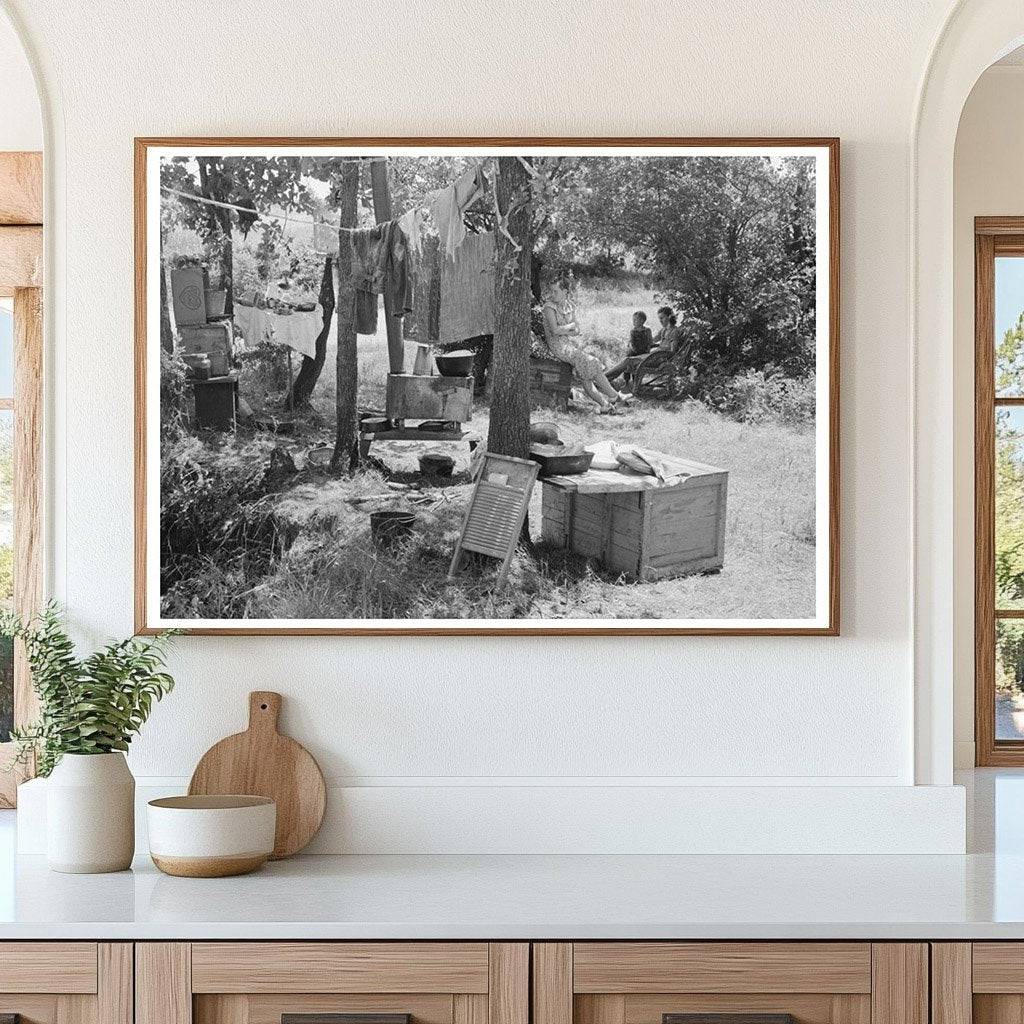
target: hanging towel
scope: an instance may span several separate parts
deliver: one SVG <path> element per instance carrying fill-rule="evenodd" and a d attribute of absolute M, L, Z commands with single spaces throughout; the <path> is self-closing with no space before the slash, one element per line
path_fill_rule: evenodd
<path fill-rule="evenodd" d="M 494 307 L 495 239 L 493 231 L 477 234 L 469 233 L 451 261 L 446 259 L 442 273 L 439 340 L 443 346 L 494 332 Z"/>

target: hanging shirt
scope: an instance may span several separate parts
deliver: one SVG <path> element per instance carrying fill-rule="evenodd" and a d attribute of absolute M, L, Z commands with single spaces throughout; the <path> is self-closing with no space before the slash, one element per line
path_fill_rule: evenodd
<path fill-rule="evenodd" d="M 401 317 L 412 310 L 412 292 L 411 257 L 407 239 L 397 221 L 393 220 L 365 229 L 356 230 L 351 233 L 353 282 L 355 290 L 355 306 L 354 315 L 356 332 L 362 334 L 375 334 L 377 330 L 377 295 L 385 294 L 395 315 Z"/>

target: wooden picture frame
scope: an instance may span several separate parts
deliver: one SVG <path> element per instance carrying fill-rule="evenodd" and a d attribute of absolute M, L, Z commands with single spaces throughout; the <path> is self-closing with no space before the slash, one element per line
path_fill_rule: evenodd
<path fill-rule="evenodd" d="M 153 196 L 152 161 L 159 151 L 215 151 L 222 149 L 394 150 L 412 152 L 438 146 L 456 153 L 519 147 L 535 152 L 586 149 L 670 154 L 681 149 L 714 150 L 730 156 L 736 150 L 777 151 L 800 150 L 818 156 L 825 199 L 816 206 L 821 224 L 827 220 L 827 232 L 817 235 L 819 278 L 825 281 L 828 302 L 817 306 L 817 321 L 827 332 L 826 353 L 818 349 L 817 372 L 828 381 L 818 389 L 816 429 L 817 508 L 827 502 L 827 512 L 816 511 L 815 615 L 807 619 L 724 622 L 645 620 L 622 625 L 603 619 L 598 626 L 583 620 L 500 620 L 463 624 L 456 620 L 326 620 L 305 620 L 294 625 L 278 620 L 247 625 L 244 619 L 217 622 L 174 621 L 174 626 L 199 635 L 482 636 L 504 635 L 591 636 L 637 635 L 644 636 L 835 636 L 839 634 L 840 588 L 840 144 L 838 138 L 698 138 L 676 137 L 613 138 L 407 137 L 381 138 L 203 137 L 136 137 L 134 159 L 135 243 L 135 616 L 137 633 L 152 634 L 172 623 L 162 619 L 152 593 L 153 561 L 150 554 L 153 511 L 146 453 L 152 450 L 152 420 L 147 421 L 152 380 L 153 339 L 150 259 Z"/>

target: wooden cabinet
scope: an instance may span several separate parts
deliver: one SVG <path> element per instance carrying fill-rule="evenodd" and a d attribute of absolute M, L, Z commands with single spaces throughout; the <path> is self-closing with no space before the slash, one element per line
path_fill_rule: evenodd
<path fill-rule="evenodd" d="M 932 943 L 931 948 L 932 970 L 932 1024 L 1010 1024 L 1024 1020 L 1024 942 L 978 942 L 974 943 Z"/>
<path fill-rule="evenodd" d="M 928 1024 L 928 948 L 924 943 L 879 943 L 610 942 L 606 943 L 538 943 L 533 946 L 533 1024 L 698 1024 L 695 1018 L 672 1022 L 671 1015 L 735 1014 L 734 1024 L 781 1024 L 783 1019 L 762 1016 L 791 1014 L 796 1024 Z M 730 1024 L 729 1018 L 720 1018 L 720 1024 Z"/>
<path fill-rule="evenodd" d="M 284 1014 L 295 1024 L 326 1014 L 409 1015 L 411 1024 L 529 1024 L 529 946 L 525 943 L 424 942 L 368 943 L 265 942 L 213 942 L 205 943 L 139 943 L 136 948 L 136 1024 L 281 1024 Z"/>
<path fill-rule="evenodd" d="M 132 1024 L 133 946 L 128 943 L 61 942 L 0 942 L 0 1017 L 13 1014 L 24 1024 Z"/>

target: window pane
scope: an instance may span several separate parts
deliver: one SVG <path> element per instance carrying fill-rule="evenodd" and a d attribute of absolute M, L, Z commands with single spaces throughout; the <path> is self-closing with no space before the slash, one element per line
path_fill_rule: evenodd
<path fill-rule="evenodd" d="M 0 300 L 0 397 L 13 397 L 13 314 L 10 300 Z"/>
<path fill-rule="evenodd" d="M 997 396 L 1010 397 L 1024 396 L 1024 257 L 1005 256 L 995 258 L 995 388 Z"/>
<path fill-rule="evenodd" d="M 995 601 L 997 609 L 1024 609 L 1024 407 L 1009 407 L 996 409 L 995 438 Z"/>
<path fill-rule="evenodd" d="M 997 740 L 1024 740 L 1024 623 L 1019 620 L 996 620 L 996 705 L 995 712 Z"/>
<path fill-rule="evenodd" d="M 14 413 L 9 410 L 0 410 L 0 605 L 8 609 L 13 601 L 13 445 Z M 13 644 L 9 638 L 0 636 L 0 742 L 7 741 L 13 722 Z"/>

